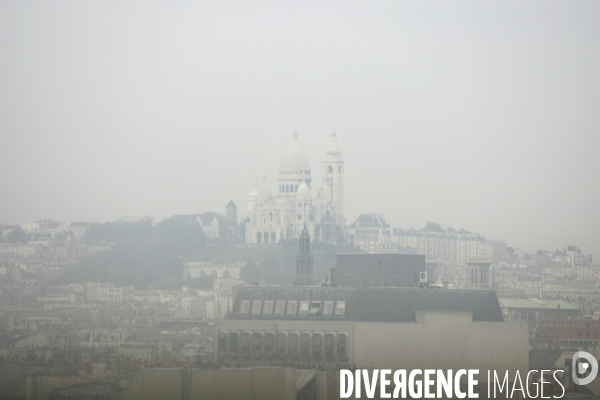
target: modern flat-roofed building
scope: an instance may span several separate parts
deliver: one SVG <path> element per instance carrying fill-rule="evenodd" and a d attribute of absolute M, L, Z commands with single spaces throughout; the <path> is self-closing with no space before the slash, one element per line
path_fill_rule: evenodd
<path fill-rule="evenodd" d="M 215 322 L 215 361 L 223 365 L 248 366 L 293 365 L 299 367 L 345 368 L 349 366 L 361 368 L 420 369 L 426 368 L 443 369 L 465 368 L 516 372 L 527 373 L 529 349 L 527 325 L 503 322 L 502 313 L 495 292 L 405 288 L 307 287 L 297 288 L 239 287 L 229 319 Z"/>

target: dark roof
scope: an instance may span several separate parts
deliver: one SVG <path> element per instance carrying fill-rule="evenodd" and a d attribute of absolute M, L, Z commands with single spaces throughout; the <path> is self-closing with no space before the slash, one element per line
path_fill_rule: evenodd
<path fill-rule="evenodd" d="M 474 321 L 481 321 L 502 322 L 503 318 L 495 291 L 476 291 L 408 288 L 322 287 L 287 287 L 283 288 L 269 287 L 242 287 L 238 289 L 230 317 L 232 319 L 272 319 L 276 318 L 287 319 L 336 320 L 387 322 L 416 322 L 416 311 L 472 312 Z M 273 300 L 346 301 L 345 317 L 308 316 L 279 317 L 258 315 L 239 316 L 240 303 L 244 300 Z"/>
<path fill-rule="evenodd" d="M 357 219 L 350 227 L 363 228 L 389 228 L 389 226 L 384 220 L 382 215 L 376 214 L 361 214 Z"/>
<path fill-rule="evenodd" d="M 2 400 L 25 399 L 26 376 L 33 374 L 40 366 L 23 365 L 15 364 L 0 364 L 0 399 Z"/>
<path fill-rule="evenodd" d="M 235 207 L 237 208 L 236 204 L 231 200 L 229 200 L 231 201 L 227 203 L 226 207 Z"/>

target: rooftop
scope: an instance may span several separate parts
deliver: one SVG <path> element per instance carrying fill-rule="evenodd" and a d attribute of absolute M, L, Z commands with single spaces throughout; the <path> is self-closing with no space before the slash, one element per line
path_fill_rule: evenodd
<path fill-rule="evenodd" d="M 521 298 L 498 298 L 501 307 L 506 308 L 542 309 L 551 309 L 574 310 L 579 310 L 579 307 L 564 300 L 556 299 Z"/>
<path fill-rule="evenodd" d="M 473 321 L 503 322 L 503 318 L 496 294 L 492 291 L 474 291 L 408 288 L 322 287 L 287 287 L 283 288 L 263 287 L 239 287 L 229 319 L 252 319 L 339 320 L 385 322 L 416 322 L 416 311 L 443 311 L 450 312 L 463 311 L 473 313 Z"/>

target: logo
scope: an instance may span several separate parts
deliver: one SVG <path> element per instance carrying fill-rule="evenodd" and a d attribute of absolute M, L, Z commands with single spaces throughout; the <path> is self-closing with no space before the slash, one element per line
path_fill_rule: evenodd
<path fill-rule="evenodd" d="M 598 373 L 598 364 L 595 358 L 589 353 L 582 351 L 580 351 L 575 353 L 572 359 L 572 377 L 575 384 L 580 385 L 586 385 L 592 382 L 596 377 Z"/>

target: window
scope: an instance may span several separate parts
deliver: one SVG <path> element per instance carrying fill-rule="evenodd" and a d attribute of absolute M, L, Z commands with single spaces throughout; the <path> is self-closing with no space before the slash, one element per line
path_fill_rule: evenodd
<path fill-rule="evenodd" d="M 586 338 L 589 338 L 590 336 L 590 332 L 586 332 Z"/>
<path fill-rule="evenodd" d="M 276 301 L 275 306 L 275 315 L 283 315 L 285 312 L 286 301 Z"/>
<path fill-rule="evenodd" d="M 258 332 L 254 332 L 253 335 L 253 355 L 255 359 L 261 359 L 262 357 L 263 337 L 262 333 Z"/>
<path fill-rule="evenodd" d="M 218 334 L 218 357 L 221 358 L 226 358 L 227 356 L 227 332 L 220 331 Z"/>
<path fill-rule="evenodd" d="M 290 333 L 288 339 L 288 355 L 290 359 L 295 360 L 298 358 L 299 354 L 299 338 L 297 333 Z"/>
<path fill-rule="evenodd" d="M 333 315 L 334 303 L 333 301 L 325 301 L 324 300 L 323 305 L 322 315 L 329 316 Z"/>
<path fill-rule="evenodd" d="M 541 331 L 541 337 L 545 337 L 546 335 L 546 331 Z"/>
<path fill-rule="evenodd" d="M 276 341 L 276 345 L 277 349 L 276 348 L 277 356 L 280 360 L 281 359 L 285 358 L 286 353 L 286 349 L 287 335 L 284 333 L 281 332 L 277 333 Z"/>
<path fill-rule="evenodd" d="M 582 336 L 582 332 L 578 332 L 578 338 L 582 338 L 583 334 Z"/>
<path fill-rule="evenodd" d="M 335 312 L 335 316 L 344 316 L 345 314 L 346 306 L 346 302 L 344 301 L 337 301 L 336 303 Z"/>
<path fill-rule="evenodd" d="M 275 355 L 275 334 L 272 332 L 267 332 L 265 335 L 264 342 L 265 349 L 264 351 L 266 360 L 267 359 L 273 359 Z"/>
<path fill-rule="evenodd" d="M 288 301 L 286 315 L 291 316 L 295 316 L 297 312 L 297 301 Z"/>
<path fill-rule="evenodd" d="M 565 323 L 567 322 L 563 323 L 563 328 L 567 328 L 567 323 Z"/>
<path fill-rule="evenodd" d="M 320 333 L 316 333 L 314 334 L 313 335 L 313 359 L 315 360 L 319 360 L 322 358 L 323 340 L 323 335 Z"/>
<path fill-rule="evenodd" d="M 586 324 L 587 329 L 588 328 L 590 328 L 590 324 L 588 321 Z"/>
<path fill-rule="evenodd" d="M 570 333 L 571 338 L 574 338 L 575 337 L 575 333 L 576 332 L 572 331 Z"/>
<path fill-rule="evenodd" d="M 548 325 L 548 327 L 551 327 L 549 328 L 553 327 L 553 323 L 551 322 L 549 322 Z"/>
<path fill-rule="evenodd" d="M 254 315 L 260 315 L 262 306 L 262 301 L 258 300 L 254 300 L 253 302 L 252 300 L 251 314 Z"/>
<path fill-rule="evenodd" d="M 542 322 L 542 327 L 546 327 L 546 322 Z"/>
<path fill-rule="evenodd" d="M 571 324 L 571 328 L 574 328 L 575 327 L 575 323 L 572 322 Z"/>
<path fill-rule="evenodd" d="M 594 332 L 593 335 L 594 338 L 598 338 L 598 332 Z"/>
<path fill-rule="evenodd" d="M 231 332 L 230 335 L 229 352 L 229 356 L 230 358 L 235 359 L 239 357 L 239 333 L 237 332 Z"/>
<path fill-rule="evenodd" d="M 309 315 L 313 315 L 316 316 L 320 315 L 321 311 L 321 302 L 319 301 L 313 301 L 311 304 L 310 310 L 309 311 Z"/>
<path fill-rule="evenodd" d="M 246 300 L 242 300 L 244 301 L 241 301 L 239 314 L 242 315 L 248 315 L 250 310 L 250 301 Z"/>
<path fill-rule="evenodd" d="M 598 323 L 596 323 L 598 322 L 594 323 L 593 327 L 596 328 L 598 328 Z"/>
<path fill-rule="evenodd" d="M 250 333 L 246 332 L 243 332 L 241 336 L 241 354 L 244 359 L 248 359 L 251 358 L 251 337 Z"/>
<path fill-rule="evenodd" d="M 334 350 L 335 346 L 335 338 L 334 334 L 330 333 L 326 333 L 328 334 L 325 334 L 325 358 L 330 361 L 333 361 L 335 358 Z"/>
<path fill-rule="evenodd" d="M 307 315 L 308 313 L 309 306 L 309 302 L 307 301 L 300 301 L 300 305 L 298 313 L 298 315 Z"/>
<path fill-rule="evenodd" d="M 549 337 L 552 337 L 553 336 L 553 332 L 551 331 L 549 331 L 548 334 Z"/>
<path fill-rule="evenodd" d="M 563 331 L 563 337 L 567 337 L 567 332 L 565 331 Z"/>
<path fill-rule="evenodd" d="M 274 302 L 271 300 L 267 300 L 269 301 L 265 301 L 263 307 L 263 315 L 271 315 L 273 314 Z"/>
<path fill-rule="evenodd" d="M 346 348 L 347 338 L 346 334 L 340 333 L 337 336 L 337 356 L 338 360 L 343 361 L 345 361 L 347 357 L 347 353 Z"/>
<path fill-rule="evenodd" d="M 578 325 L 579 328 L 582 328 L 583 326 L 584 325 L 580 322 Z"/>
<path fill-rule="evenodd" d="M 303 360 L 310 360 L 310 334 L 308 333 L 302 333 L 300 336 L 300 355 Z"/>

